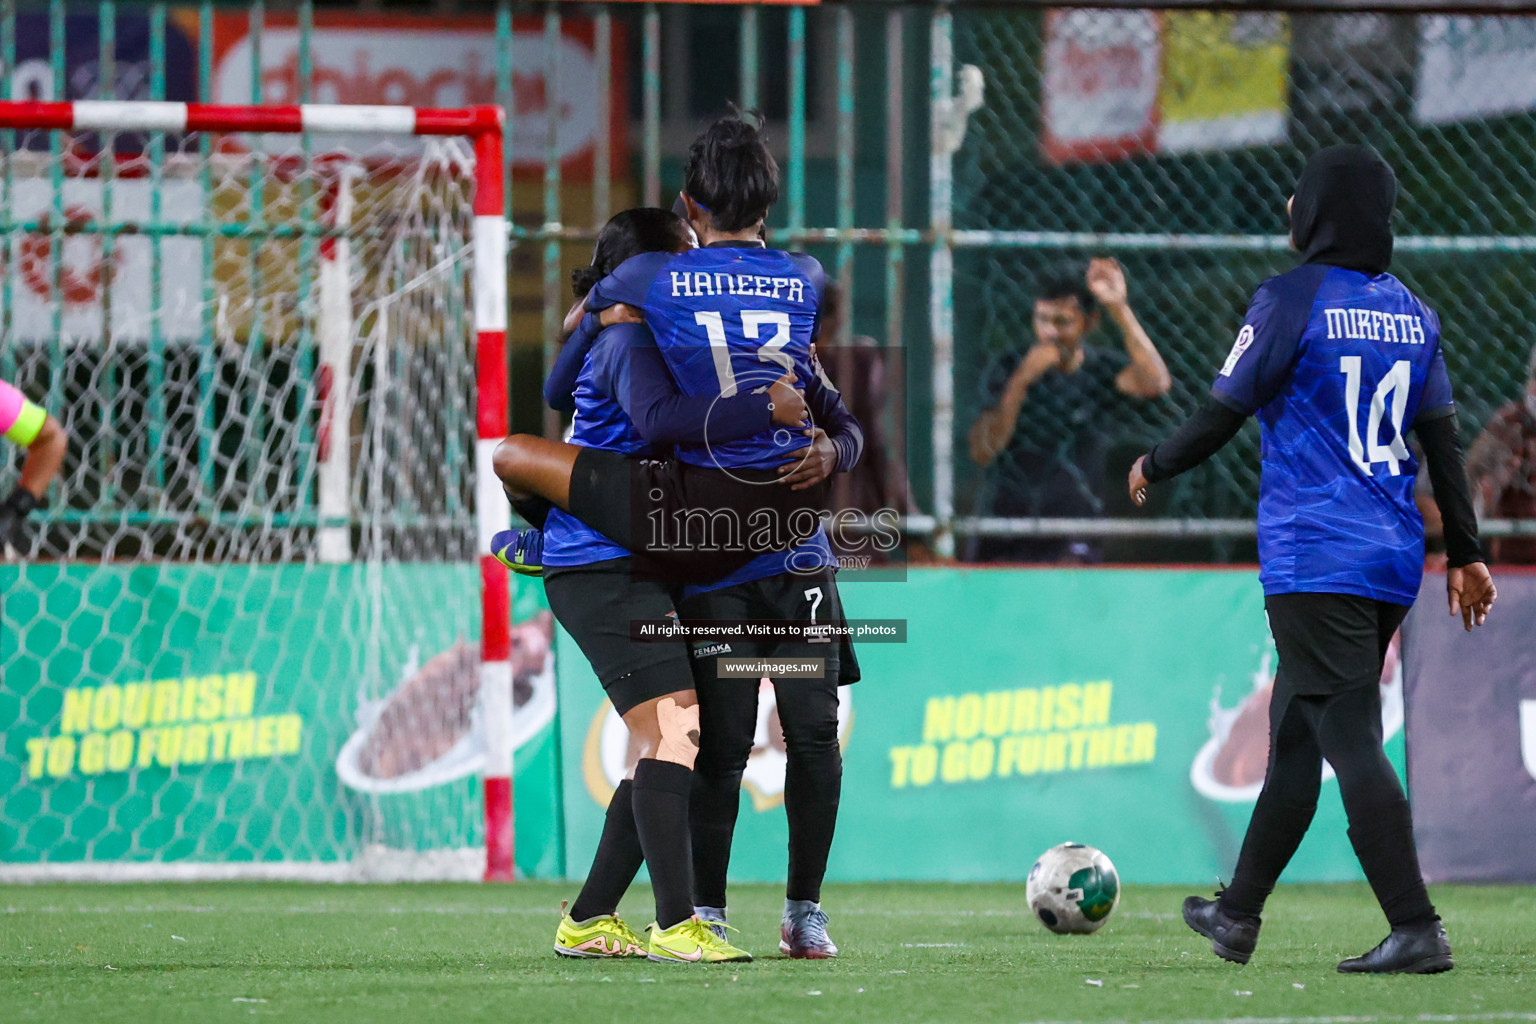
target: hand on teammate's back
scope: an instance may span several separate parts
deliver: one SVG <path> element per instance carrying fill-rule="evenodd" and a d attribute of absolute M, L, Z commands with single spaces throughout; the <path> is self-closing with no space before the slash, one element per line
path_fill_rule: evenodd
<path fill-rule="evenodd" d="M 564 318 L 562 324 L 561 343 L 568 341 L 578 328 L 582 319 L 586 315 L 585 298 L 580 298 L 571 306 Z"/>
<path fill-rule="evenodd" d="M 831 476 L 837 470 L 838 458 L 837 449 L 825 431 L 818 427 L 811 427 L 803 432 L 813 439 L 811 445 L 797 451 L 794 456 L 779 467 L 780 484 L 789 484 L 793 490 L 804 490 L 816 485 Z"/>
<path fill-rule="evenodd" d="M 642 312 L 624 303 L 617 303 L 599 312 L 599 323 L 604 327 L 608 327 L 623 323 L 636 324 L 645 324 Z"/>
<path fill-rule="evenodd" d="M 645 320 L 641 311 L 625 303 L 616 303 L 598 313 L 598 324 L 605 328 L 624 323 L 644 324 Z M 568 311 L 562 324 L 562 343 L 570 338 L 578 328 L 582 319 L 587 313 L 586 298 L 580 298 Z"/>
<path fill-rule="evenodd" d="M 808 413 L 803 393 L 795 388 L 798 379 L 795 371 L 791 368 L 769 386 L 768 391 L 770 401 L 771 423 L 776 426 L 793 427 L 804 426 Z"/>
<path fill-rule="evenodd" d="M 1447 575 L 1449 614 L 1453 617 L 1459 613 L 1462 617 L 1466 631 L 1470 632 L 1474 627 L 1483 625 L 1497 597 L 1497 591 L 1488 568 L 1484 562 L 1475 562 L 1465 566 L 1449 569 Z"/>

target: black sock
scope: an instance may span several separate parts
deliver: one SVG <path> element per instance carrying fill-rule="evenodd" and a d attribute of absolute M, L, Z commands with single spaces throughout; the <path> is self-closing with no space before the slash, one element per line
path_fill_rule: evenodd
<path fill-rule="evenodd" d="M 1438 919 L 1422 878 L 1412 833 L 1411 816 L 1406 798 L 1399 795 L 1397 801 L 1365 808 L 1357 808 L 1350 816 L 1349 837 L 1368 880 L 1392 928 L 1411 927 L 1431 923 Z"/>
<path fill-rule="evenodd" d="M 786 770 L 785 805 L 789 828 L 789 865 L 786 899 L 819 902 L 839 807 L 842 772 L 841 753 L 834 738 L 829 750 L 818 750 L 812 756 L 800 757 L 791 749 Z"/>
<path fill-rule="evenodd" d="M 726 897 L 729 859 L 740 803 L 741 771 L 714 773 L 701 770 L 696 766 L 690 803 L 690 820 L 693 845 L 693 901 L 695 905 L 722 908 L 726 906 Z"/>
<path fill-rule="evenodd" d="M 592 865 L 585 882 L 570 910 L 571 917 L 578 922 L 615 913 L 620 900 L 637 873 L 644 859 L 637 832 L 632 799 L 632 782 L 623 779 L 616 789 L 606 812 L 603 829 Z"/>
<path fill-rule="evenodd" d="M 692 787 L 692 769 L 677 763 L 650 758 L 639 760 L 634 777 L 633 792 L 634 817 L 640 843 L 650 875 L 656 903 L 656 922 L 661 929 L 673 927 L 693 914 L 692 895 L 691 847 L 689 831 L 689 799 Z"/>
<path fill-rule="evenodd" d="M 523 497 L 513 497 L 509 496 L 511 507 L 518 515 L 532 526 L 540 529 L 544 527 L 549 511 L 555 506 L 545 498 L 535 495 Z"/>

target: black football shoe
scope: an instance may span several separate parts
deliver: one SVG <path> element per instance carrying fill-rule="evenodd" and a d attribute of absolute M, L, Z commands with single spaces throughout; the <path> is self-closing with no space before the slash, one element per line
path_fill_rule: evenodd
<path fill-rule="evenodd" d="M 1396 974 L 1433 974 L 1451 970 L 1454 966 L 1449 942 L 1441 922 L 1437 920 L 1428 924 L 1393 929 L 1387 938 L 1369 952 L 1361 956 L 1342 961 L 1337 968 L 1340 973 Z"/>
<path fill-rule="evenodd" d="M 1247 964 L 1256 946 L 1260 924 L 1258 920 L 1230 915 L 1221 908 L 1218 901 L 1191 896 L 1183 902 L 1183 918 L 1187 925 L 1198 933 L 1212 940 L 1213 951 L 1221 958 L 1240 964 Z"/>

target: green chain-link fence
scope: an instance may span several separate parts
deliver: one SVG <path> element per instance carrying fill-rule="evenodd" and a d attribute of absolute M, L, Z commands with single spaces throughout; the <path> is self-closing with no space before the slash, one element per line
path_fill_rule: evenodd
<path fill-rule="evenodd" d="M 1119 483 L 1132 456 L 1190 412 L 1208 386 L 1258 280 L 1288 267 L 1283 204 L 1306 154 L 1329 142 L 1367 140 L 1393 161 L 1402 182 L 1397 271 L 1440 312 L 1468 440 L 1525 387 L 1536 279 L 1536 17 L 1051 9 L 1032 6 L 825 5 L 817 8 L 655 4 L 468 4 L 442 25 L 407 11 L 349 11 L 324 6 L 105 3 L 0 3 L 1 95 L 14 98 L 211 100 L 217 102 L 400 101 L 368 89 L 445 81 L 458 93 L 407 96 L 423 103 L 498 102 L 509 108 L 510 320 L 515 428 L 559 430 L 536 392 L 567 297 L 565 272 L 588 259 L 594 229 L 624 205 L 670 202 L 690 136 L 730 101 L 763 107 L 784 173 L 784 197 L 768 224 L 773 241 L 817 254 L 846 290 L 839 342 L 855 342 L 850 374 L 883 373 L 883 398 L 848 379 L 854 406 L 878 425 L 869 459 L 881 502 L 910 493 L 911 532 L 963 555 L 978 533 L 1137 537 L 1103 544 L 1103 558 L 1250 558 L 1257 461 L 1253 427 L 1212 463 L 1156 493 L 1151 509 L 1133 513 Z M 1142 401 L 1109 394 L 1054 421 L 1027 398 L 1012 443 L 984 470 L 970 452 L 973 424 L 1033 342 L 1032 305 L 1043 272 L 1099 256 L 1116 257 L 1127 271 L 1131 304 L 1172 374 L 1167 394 Z M 0 340 L 0 368 L 62 395 L 63 365 L 13 332 Z M 1065 477 L 1089 498 L 1060 510 L 1030 494 L 1045 476 L 1027 450 L 1067 451 Z M 120 508 L 93 485 L 59 496 L 68 514 L 118 527 Z M 67 251 L 60 220 L 9 243 Z M 165 407 L 199 400 L 199 388 L 168 379 Z M 1087 337 L 1093 347 L 1124 351 L 1107 322 Z M 388 44 L 354 62 L 360 31 Z M 996 495 L 1011 485 L 1028 499 L 1008 507 Z M 300 512 L 315 502 L 308 484 L 294 491 Z M 186 441 L 217 451 L 216 429 Z M 1032 519 L 1029 511 L 1069 515 L 1073 523 Z M 1148 535 L 1202 538 L 1158 547 Z M 206 351 L 218 341 L 211 326 L 196 341 Z M 303 366 L 305 335 L 290 353 Z"/>
<path fill-rule="evenodd" d="M 1088 498 L 1070 505 L 1143 521 L 1124 498 L 1124 474 L 1135 454 L 1168 432 L 1208 390 L 1258 282 L 1295 264 L 1285 245 L 1285 202 L 1307 154 L 1330 143 L 1366 141 L 1394 165 L 1400 179 L 1396 273 L 1439 312 L 1467 439 L 1501 406 L 1521 397 L 1536 329 L 1536 19 L 1357 14 L 1339 15 L 959 8 L 954 16 L 955 61 L 979 67 L 987 90 L 955 161 L 955 337 L 957 505 L 981 515 L 1026 516 L 1061 508 L 1059 467 L 1041 474 L 1041 452 L 1064 452 Z M 1041 276 L 1064 267 L 1080 275 L 1091 256 L 1114 256 L 1125 266 L 1133 307 L 1169 367 L 1173 387 L 1151 401 L 1104 393 L 1067 422 L 1052 416 L 1046 391 L 1066 378 L 1049 374 L 1029 390 L 1012 444 L 984 471 L 969 456 L 968 433 L 978 414 L 996 400 L 996 385 L 1034 343 L 1029 319 Z M 1190 532 L 1242 533 L 1242 527 L 1201 521 L 1250 518 L 1257 491 L 1257 428 L 1252 425 L 1209 464 L 1162 491 L 1149 515 L 1184 520 Z M 1124 353 L 1121 338 L 1107 323 L 1087 337 L 1087 345 Z M 1017 523 L 1015 531 L 1053 530 L 1053 524 Z"/>

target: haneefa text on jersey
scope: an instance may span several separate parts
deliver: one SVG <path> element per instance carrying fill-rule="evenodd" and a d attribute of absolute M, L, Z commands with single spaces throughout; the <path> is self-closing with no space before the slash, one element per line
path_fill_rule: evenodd
<path fill-rule="evenodd" d="M 797 303 L 804 302 L 806 280 L 800 277 L 784 277 L 710 272 L 670 271 L 672 297 L 694 297 L 720 295 L 743 295 L 756 296 Z"/>
<path fill-rule="evenodd" d="M 1347 308 L 1325 310 L 1328 339 L 1350 339 L 1421 345 L 1427 343 L 1422 317 L 1417 315 L 1393 313 L 1370 309 Z"/>

